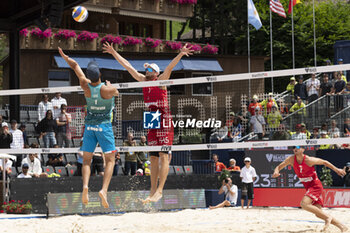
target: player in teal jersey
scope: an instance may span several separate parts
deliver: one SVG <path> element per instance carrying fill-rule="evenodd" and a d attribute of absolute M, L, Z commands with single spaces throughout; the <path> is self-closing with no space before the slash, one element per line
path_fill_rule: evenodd
<path fill-rule="evenodd" d="M 119 95 L 117 90 L 108 80 L 105 84 L 101 82 L 101 75 L 97 65 L 94 61 L 89 63 L 85 75 L 76 61 L 68 57 L 59 47 L 59 52 L 62 57 L 76 74 L 79 80 L 80 85 L 84 91 L 84 95 L 87 103 L 87 114 L 85 118 L 85 129 L 83 139 L 83 145 L 81 150 L 83 151 L 83 165 L 82 169 L 83 181 L 82 203 L 87 206 L 89 200 L 88 195 L 88 185 L 91 171 L 90 167 L 94 151 L 98 142 L 101 147 L 105 156 L 106 164 L 102 188 L 99 192 L 102 204 L 105 208 L 109 207 L 107 196 L 108 187 L 112 176 L 115 162 L 115 145 L 114 136 L 111 123 L 111 116 L 114 105 L 114 96 Z"/>

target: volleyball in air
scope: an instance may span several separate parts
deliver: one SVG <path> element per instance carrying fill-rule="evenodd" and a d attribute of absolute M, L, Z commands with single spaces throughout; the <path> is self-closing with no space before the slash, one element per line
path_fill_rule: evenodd
<path fill-rule="evenodd" d="M 81 22 L 79 23 L 85 22 L 88 17 L 88 12 L 86 8 L 82 6 L 76 6 L 73 10 L 72 15 L 73 19 L 77 22 Z"/>

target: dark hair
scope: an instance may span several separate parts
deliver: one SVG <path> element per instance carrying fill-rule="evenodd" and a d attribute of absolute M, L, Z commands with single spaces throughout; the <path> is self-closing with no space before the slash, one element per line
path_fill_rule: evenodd
<path fill-rule="evenodd" d="M 68 106 L 65 104 L 61 104 L 61 108 L 60 106 L 61 110 L 62 108 L 66 108 Z"/>
<path fill-rule="evenodd" d="M 39 148 L 39 145 L 36 143 L 32 143 L 30 146 L 30 148 Z"/>

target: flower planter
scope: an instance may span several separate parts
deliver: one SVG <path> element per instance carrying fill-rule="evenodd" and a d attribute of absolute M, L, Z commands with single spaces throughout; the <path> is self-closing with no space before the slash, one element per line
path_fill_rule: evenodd
<path fill-rule="evenodd" d="M 24 36 L 20 36 L 20 49 L 26 49 L 27 47 L 28 39 L 27 41 L 28 37 Z"/>
<path fill-rule="evenodd" d="M 140 50 L 140 44 L 135 44 L 137 45 L 125 45 L 122 47 L 122 51 L 125 52 L 139 52 Z"/>
<path fill-rule="evenodd" d="M 140 5 L 140 9 L 138 10 L 145 11 L 150 11 L 159 13 L 159 9 L 160 1 L 150 0 L 143 0 L 142 3 L 142 5 Z"/>
<path fill-rule="evenodd" d="M 177 15 L 179 10 L 179 4 L 171 2 L 169 1 L 171 0 L 163 0 L 163 5 L 161 9 L 160 8 L 160 13 L 171 15 Z"/>
<path fill-rule="evenodd" d="M 58 49 L 56 48 L 60 47 L 64 50 L 73 50 L 74 48 L 74 38 L 63 39 L 55 38 L 55 37 L 51 40 L 53 41 L 52 44 L 52 49 Z"/>
<path fill-rule="evenodd" d="M 35 36 L 31 35 L 29 35 L 28 42 L 28 48 L 31 49 L 48 49 L 50 48 L 50 44 L 51 38 L 45 38 L 41 39 Z"/>
<path fill-rule="evenodd" d="M 193 5 L 191 4 L 179 4 L 179 15 L 181 16 L 188 17 L 192 17 L 193 15 Z"/>
<path fill-rule="evenodd" d="M 103 45 L 103 43 L 101 42 L 103 38 L 98 38 L 97 41 L 97 50 L 102 51 Z M 121 45 L 116 44 L 118 43 L 113 43 L 113 48 L 116 50 L 114 51 L 118 51 L 118 50 L 120 46 Z M 112 44 L 112 43 L 109 42 L 109 44 Z"/>
<path fill-rule="evenodd" d="M 97 42 L 96 38 L 90 41 L 86 40 L 87 41 L 78 41 L 77 39 L 75 49 L 78 50 L 87 50 L 91 51 L 91 50 L 95 51 L 97 47 Z"/>
<path fill-rule="evenodd" d="M 139 0 L 116 0 L 116 3 L 117 7 L 124 8 L 124 9 L 128 9 L 139 10 Z"/>
<path fill-rule="evenodd" d="M 25 209 L 21 211 L 13 210 L 6 210 L 6 213 L 9 214 L 31 214 L 31 210 L 29 209 Z"/>
<path fill-rule="evenodd" d="M 160 46 L 158 46 L 154 48 L 149 47 L 147 46 L 143 46 L 142 51 L 143 52 L 155 53 L 159 53 L 160 51 Z"/>
<path fill-rule="evenodd" d="M 163 49 L 163 53 L 178 53 L 181 51 L 179 50 L 175 50 L 164 47 Z"/>

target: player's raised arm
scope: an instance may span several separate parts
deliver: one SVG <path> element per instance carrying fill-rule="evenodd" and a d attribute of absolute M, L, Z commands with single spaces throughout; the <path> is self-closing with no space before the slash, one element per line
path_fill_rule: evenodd
<path fill-rule="evenodd" d="M 108 98 L 112 98 L 114 96 L 118 96 L 119 94 L 119 93 L 116 87 L 113 86 L 110 82 L 111 81 L 106 80 L 105 84 L 106 83 L 105 89 L 107 93 L 108 97 Z"/>
<path fill-rule="evenodd" d="M 285 167 L 289 165 L 292 165 L 293 163 L 294 156 L 291 156 L 286 159 L 276 167 L 272 176 L 272 178 L 276 178 L 280 176 L 280 172 L 279 174 L 280 170 L 281 170 Z"/>
<path fill-rule="evenodd" d="M 323 165 L 331 169 L 335 172 L 340 176 L 342 176 L 342 177 L 346 175 L 346 172 L 342 169 L 336 167 L 331 163 L 329 161 L 318 158 L 312 157 L 308 157 L 309 160 L 312 166 L 317 165 Z"/>
<path fill-rule="evenodd" d="M 138 81 L 146 81 L 145 76 L 137 71 L 130 63 L 117 52 L 114 49 L 112 45 L 114 44 L 110 44 L 107 42 L 105 42 L 103 46 L 103 53 L 108 53 L 112 55 L 126 70 L 130 73 L 132 77 Z"/>
<path fill-rule="evenodd" d="M 80 85 L 82 88 L 86 88 L 88 83 L 90 83 L 92 82 L 88 79 L 86 77 L 78 63 L 73 59 L 66 55 L 60 47 L 58 47 L 59 52 L 61 56 L 67 63 L 75 73 L 77 76 L 79 80 Z"/>
<path fill-rule="evenodd" d="M 188 56 L 193 54 L 194 50 L 191 50 L 191 47 L 188 48 L 186 43 L 181 49 L 180 52 L 171 62 L 166 68 L 163 73 L 159 76 L 159 80 L 168 80 L 170 77 L 171 73 L 174 68 L 185 54 L 188 58 Z"/>

